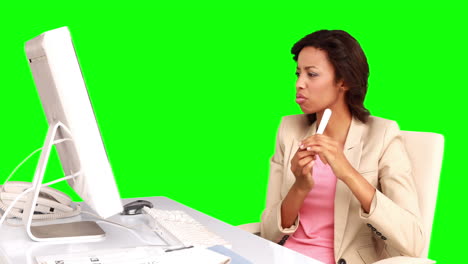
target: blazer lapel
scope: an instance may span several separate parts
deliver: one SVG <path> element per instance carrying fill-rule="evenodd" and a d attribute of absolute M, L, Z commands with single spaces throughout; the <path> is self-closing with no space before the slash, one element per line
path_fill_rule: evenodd
<path fill-rule="evenodd" d="M 345 183 L 340 180 L 337 180 L 335 196 L 334 219 L 334 251 L 336 260 L 341 255 L 343 250 L 344 250 L 343 243 L 345 235 L 345 231 L 348 218 L 348 213 L 351 199 L 353 194 Z M 344 155 L 353 167 L 357 170 L 359 169 L 359 165 L 362 149 L 362 145 L 361 138 L 364 126 L 362 122 L 353 118 L 349 129 L 344 148 Z"/>

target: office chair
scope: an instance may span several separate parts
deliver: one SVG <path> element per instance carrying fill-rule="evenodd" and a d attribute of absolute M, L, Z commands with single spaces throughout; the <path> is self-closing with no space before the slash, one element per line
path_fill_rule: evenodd
<path fill-rule="evenodd" d="M 426 232 L 426 245 L 420 257 L 427 258 L 428 254 L 434 214 L 443 155 L 444 145 L 444 137 L 440 134 L 424 132 L 401 131 L 408 154 L 412 162 L 414 179 L 418 196 L 422 223 Z M 238 227 L 248 232 L 259 235 L 260 233 L 260 222 L 239 225 Z"/>
<path fill-rule="evenodd" d="M 429 247 L 436 204 L 437 195 L 444 148 L 444 139 L 443 135 L 434 133 L 422 132 L 402 131 L 402 135 L 405 143 L 406 148 L 413 165 L 413 174 L 419 201 L 419 205 L 421 214 L 421 220 L 426 232 L 426 245 L 420 257 L 427 258 Z"/>

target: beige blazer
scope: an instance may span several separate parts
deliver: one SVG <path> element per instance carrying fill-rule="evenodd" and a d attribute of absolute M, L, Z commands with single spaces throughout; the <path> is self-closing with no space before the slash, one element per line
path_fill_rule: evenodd
<path fill-rule="evenodd" d="M 372 202 L 369 215 L 363 211 L 358 200 L 354 196 L 346 184 L 338 179 L 336 187 L 334 215 L 334 252 L 335 260 L 340 264 L 349 264 L 370 263 L 393 256 L 409 256 L 418 257 L 422 252 L 424 245 L 424 235 L 421 223 L 416 191 L 411 171 L 411 164 L 402 140 L 397 122 L 370 116 L 366 125 L 353 117 L 344 147 L 344 154 L 353 167 L 370 183 L 377 189 Z M 281 217 L 280 210 L 282 202 L 295 180 L 290 168 L 292 159 L 298 148 L 299 141 L 316 133 L 316 123 L 310 125 L 305 114 L 283 117 L 277 136 L 276 149 L 271 161 L 266 207 L 262 215 L 261 230 L 261 236 L 274 242 L 283 240 L 294 233 L 300 223 L 300 214 L 293 226 L 283 229 L 281 225 Z"/>

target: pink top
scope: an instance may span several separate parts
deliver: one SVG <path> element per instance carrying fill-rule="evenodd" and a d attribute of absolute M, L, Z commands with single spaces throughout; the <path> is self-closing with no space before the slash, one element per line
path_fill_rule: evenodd
<path fill-rule="evenodd" d="M 296 231 L 286 242 L 284 246 L 308 256 L 328 264 L 335 264 L 334 257 L 334 202 L 337 179 L 329 165 L 325 165 L 317 155 L 312 173 L 315 184 L 313 188 L 305 199 L 303 204 L 299 212 L 300 216 L 299 226 Z"/>

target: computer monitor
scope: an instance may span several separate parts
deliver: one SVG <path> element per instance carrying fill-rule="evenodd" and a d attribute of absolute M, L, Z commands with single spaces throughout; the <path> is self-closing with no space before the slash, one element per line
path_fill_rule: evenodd
<path fill-rule="evenodd" d="M 68 28 L 63 27 L 46 32 L 27 42 L 25 46 L 26 52 L 37 89 L 49 124 L 49 128 L 44 146 L 36 172 L 33 185 L 36 189 L 30 197 L 30 202 L 24 213 L 32 216 L 24 218 L 30 238 L 38 241 L 64 239 L 87 239 L 101 236 L 97 230 L 89 230 L 88 234 L 76 235 L 78 229 L 93 229 L 88 224 L 78 223 L 68 226 L 31 226 L 33 207 L 37 198 L 53 140 L 71 138 L 71 140 L 56 145 L 56 147 L 65 175 L 79 174 L 67 182 L 83 200 L 102 217 L 106 218 L 122 211 L 122 204 L 112 170 L 106 153 L 77 58 Z M 54 230 L 54 235 L 47 234 L 50 230 Z M 57 228 L 64 229 L 58 233 Z"/>

